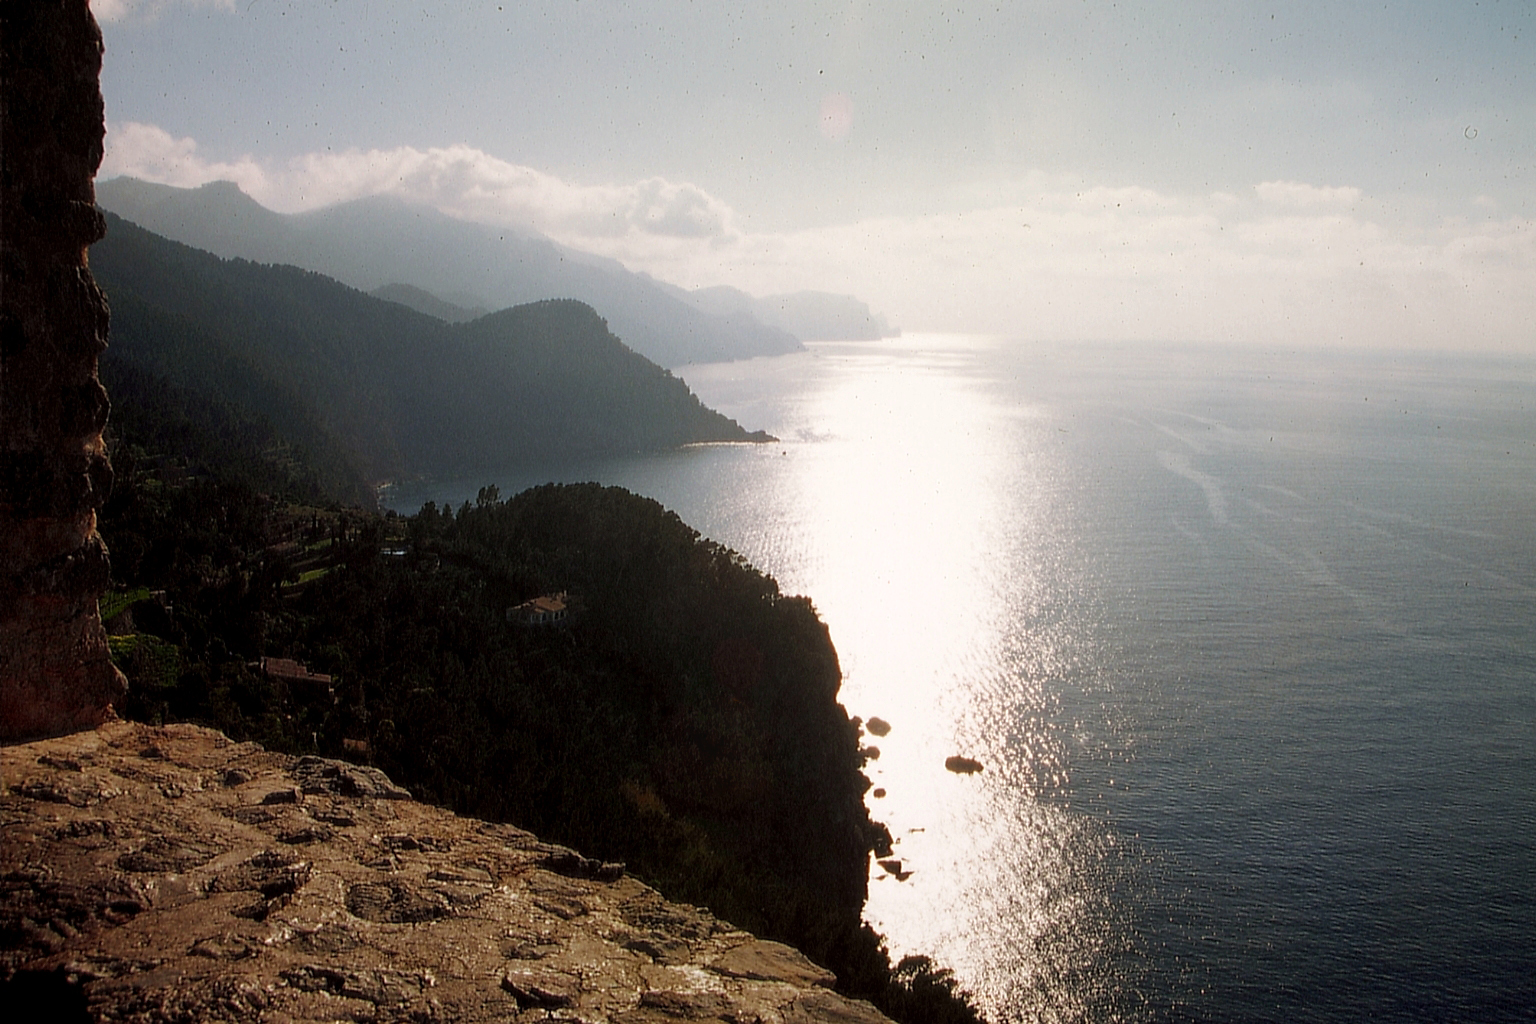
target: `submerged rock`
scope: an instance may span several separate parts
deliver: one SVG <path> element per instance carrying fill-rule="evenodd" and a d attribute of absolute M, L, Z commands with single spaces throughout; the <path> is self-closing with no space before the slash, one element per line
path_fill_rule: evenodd
<path fill-rule="evenodd" d="M 983 765 L 977 760 L 967 757 L 957 755 L 948 757 L 945 762 L 945 768 L 951 772 L 962 774 L 973 774 L 983 771 Z"/>

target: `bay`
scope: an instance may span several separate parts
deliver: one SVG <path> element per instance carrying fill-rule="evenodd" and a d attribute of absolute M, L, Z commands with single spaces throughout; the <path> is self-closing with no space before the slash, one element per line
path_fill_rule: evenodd
<path fill-rule="evenodd" d="M 899 954 L 922 951 L 953 967 L 994 1020 L 1528 1020 L 1536 993 L 1536 360 L 1406 353 L 1283 352 L 1167 346 L 1037 346 L 1002 338 L 920 335 L 874 343 L 815 343 L 806 354 L 677 370 L 708 405 L 783 439 L 778 444 L 698 446 L 666 454 L 533 468 L 391 489 L 388 504 L 410 512 L 427 499 L 457 505 L 491 482 L 505 494 L 548 480 L 599 480 L 651 496 L 817 604 L 839 651 L 849 712 L 892 724 L 869 768 L 872 811 L 896 836 L 897 869 L 873 868 L 866 915 Z M 951 754 L 976 758 L 985 770 L 965 776 L 944 769 Z"/>

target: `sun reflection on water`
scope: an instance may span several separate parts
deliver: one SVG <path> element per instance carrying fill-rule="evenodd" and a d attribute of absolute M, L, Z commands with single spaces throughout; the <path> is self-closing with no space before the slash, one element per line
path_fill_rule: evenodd
<path fill-rule="evenodd" d="M 819 372 L 774 430 L 789 438 L 780 499 L 792 510 L 796 558 L 772 551 L 750 552 L 791 591 L 811 594 L 831 630 L 845 673 L 843 700 L 853 714 L 880 717 L 892 725 L 866 771 L 884 796 L 869 803 L 895 837 L 896 870 L 873 867 L 866 918 L 888 938 L 894 956 L 925 952 L 954 969 L 995 1020 L 1075 1020 L 1094 1016 L 1105 958 L 1114 944 L 1103 863 L 1112 838 L 1100 824 L 1070 808 L 1066 729 L 1060 719 L 1060 687 L 1079 661 L 1067 564 L 1072 560 L 1049 447 L 1049 423 L 1040 410 L 1008 406 L 965 349 L 920 335 L 874 346 L 818 346 Z M 949 755 L 971 756 L 985 765 L 981 774 L 963 776 L 944 769 Z"/>
<path fill-rule="evenodd" d="M 865 918 L 887 938 L 893 957 L 922 953 L 951 968 L 993 1021 L 1112 1019 L 1123 1011 L 1136 970 L 1126 952 L 1129 927 L 1115 921 L 1116 837 L 1102 819 L 1073 808 L 1073 754 L 1091 729 L 1076 717 L 1094 663 L 1079 582 L 1083 566 L 1053 411 L 1019 404 L 1017 382 L 1000 378 L 977 339 L 919 335 L 875 343 L 820 343 L 793 357 L 687 368 L 683 375 L 708 405 L 784 439 L 781 444 L 716 446 L 560 469 L 559 480 L 595 479 L 649 495 L 776 578 L 786 593 L 809 595 L 829 627 L 845 675 L 841 699 L 851 714 L 890 722 L 890 734 L 864 740 L 880 750 L 865 770 L 883 797 L 868 799 L 872 815 L 893 833 L 898 871 L 873 866 Z M 944 768 L 952 754 L 975 758 L 985 770 L 964 776 Z M 532 472 L 500 482 L 507 493 L 549 478 Z"/>
<path fill-rule="evenodd" d="M 1529 961 L 1530 843 L 1529 628 L 1531 543 L 1530 368 L 1421 362 L 1322 360 L 1158 348 L 1056 349 L 927 336 L 875 343 L 822 343 L 795 355 L 681 371 L 706 404 L 785 439 L 782 444 L 697 446 L 681 451 L 509 472 L 496 481 L 504 494 L 551 479 L 612 483 L 652 497 L 818 605 L 843 661 L 848 711 L 891 723 L 867 771 L 886 795 L 868 803 L 897 839 L 898 872 L 873 871 L 867 915 L 898 955 L 923 952 L 954 968 L 993 1022 L 1218 1019 L 1350 1021 L 1402 1008 L 1402 1019 L 1515 1019 L 1532 1003 Z M 398 508 L 473 499 L 484 477 L 391 492 Z M 1398 380 L 1403 409 L 1381 423 L 1376 394 Z M 962 776 L 944 770 L 949 755 L 973 756 L 986 770 Z"/>

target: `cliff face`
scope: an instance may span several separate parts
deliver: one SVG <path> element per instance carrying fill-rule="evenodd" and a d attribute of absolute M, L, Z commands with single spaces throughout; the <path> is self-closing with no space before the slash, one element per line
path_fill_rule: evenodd
<path fill-rule="evenodd" d="M 415 802 L 379 771 L 318 758 L 277 755 L 202 728 L 111 724 L 96 731 L 0 749 L 5 791 L 0 797 L 0 993 L 11 1019 L 118 1021 L 526 1020 L 547 1018 L 636 1024 L 676 1019 L 768 1024 L 817 1021 L 878 1024 L 886 1020 L 870 1006 L 829 992 L 833 977 L 787 946 L 756 939 L 696 908 L 671 904 L 612 864 L 593 861 L 515 828 L 466 819 Z"/>
<path fill-rule="evenodd" d="M 84 0 L 3 0 L 0 9 L 0 224 L 4 242 L 0 265 L 0 741 L 59 733 L 101 723 L 124 686 L 111 662 L 95 602 L 108 583 L 107 553 L 96 531 L 96 516 L 111 485 L 111 471 L 101 439 L 109 402 L 97 378 L 97 358 L 107 340 L 108 308 L 87 267 L 86 249 L 103 234 L 103 220 L 94 207 L 93 177 L 102 155 L 103 105 L 97 82 L 102 56 L 101 36 Z"/>

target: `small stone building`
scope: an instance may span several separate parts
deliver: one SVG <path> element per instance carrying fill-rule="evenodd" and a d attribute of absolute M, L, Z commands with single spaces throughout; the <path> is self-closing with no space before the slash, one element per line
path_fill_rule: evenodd
<path fill-rule="evenodd" d="M 289 658 L 262 657 L 259 663 L 261 671 L 271 679 L 287 684 L 292 692 L 307 692 L 333 696 L 332 675 L 314 672 L 304 663 Z"/>
<path fill-rule="evenodd" d="M 570 600 L 567 593 L 563 591 L 559 593 L 539 596 L 507 609 L 507 621 L 530 627 L 563 625 L 568 620 Z"/>

